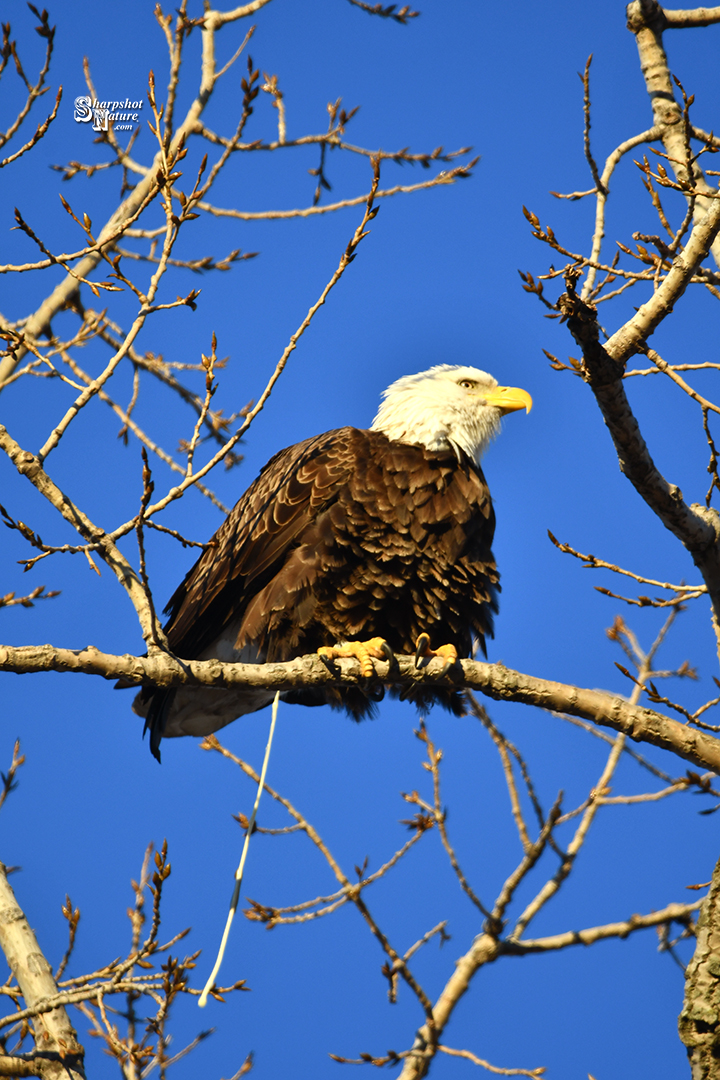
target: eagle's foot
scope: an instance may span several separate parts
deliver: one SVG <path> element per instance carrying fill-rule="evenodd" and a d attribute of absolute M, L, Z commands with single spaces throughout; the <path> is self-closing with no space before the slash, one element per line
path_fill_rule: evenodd
<path fill-rule="evenodd" d="M 419 668 L 422 660 L 437 657 L 445 658 L 445 663 L 441 674 L 444 675 L 451 669 L 458 659 L 457 651 L 454 645 L 450 644 L 443 645 L 436 649 L 430 648 L 430 638 L 428 634 L 423 631 L 416 640 L 415 667 Z"/>
<path fill-rule="evenodd" d="M 394 654 L 388 642 L 381 637 L 375 637 L 365 642 L 357 641 L 346 642 L 332 646 L 323 646 L 317 650 L 319 656 L 325 661 L 331 661 L 338 658 L 354 658 L 359 661 L 361 668 L 361 676 L 365 679 L 373 678 L 374 672 L 373 659 L 394 661 Z"/>

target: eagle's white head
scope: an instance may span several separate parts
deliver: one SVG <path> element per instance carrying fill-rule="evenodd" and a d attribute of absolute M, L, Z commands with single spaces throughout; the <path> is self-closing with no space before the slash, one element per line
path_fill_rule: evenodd
<path fill-rule="evenodd" d="M 383 400 L 371 429 L 381 431 L 390 439 L 413 444 L 421 444 L 431 450 L 461 450 L 477 463 L 491 439 L 499 432 L 503 414 L 525 408 L 528 413 L 532 406 L 532 398 L 523 390 L 499 385 L 491 375 L 473 367 L 444 364 L 432 367 L 426 371 L 400 378 L 383 392 Z"/>

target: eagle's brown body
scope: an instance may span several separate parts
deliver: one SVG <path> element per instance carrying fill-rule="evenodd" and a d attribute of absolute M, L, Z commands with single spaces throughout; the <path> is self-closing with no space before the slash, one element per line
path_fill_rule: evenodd
<path fill-rule="evenodd" d="M 497 610 L 498 574 L 491 549 L 495 525 L 492 503 L 482 471 L 468 455 L 453 449 L 431 450 L 422 445 L 391 440 L 380 431 L 344 428 L 306 440 L 275 455 L 237 504 L 208 547 L 172 597 L 166 609 L 170 616 L 166 630 L 171 649 L 180 657 L 264 662 L 287 660 L 348 639 L 385 638 L 396 653 L 413 653 L 418 635 L 428 631 L 433 645 L 452 644 L 464 658 L 492 632 L 492 613 Z M 270 702 L 270 692 L 187 689 L 169 691 L 148 687 L 137 697 L 136 710 L 147 717 L 154 752 L 162 735 L 204 734 Z M 372 700 L 358 688 L 343 690 L 311 690 L 286 696 L 303 704 L 328 703 L 344 707 L 357 718 L 372 710 Z M 422 690 L 419 704 L 441 703 L 457 711 L 460 698 L 449 690 Z"/>

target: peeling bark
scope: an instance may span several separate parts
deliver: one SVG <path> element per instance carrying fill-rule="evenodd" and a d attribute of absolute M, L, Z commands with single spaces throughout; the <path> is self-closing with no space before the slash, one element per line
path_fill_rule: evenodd
<path fill-rule="evenodd" d="M 678 1025 L 681 1040 L 686 1047 L 691 1068 L 692 1080 L 718 1080 L 720 1076 L 720 859 L 714 872 L 710 891 L 703 904 L 697 926 L 697 944 L 693 958 L 687 968 L 684 1002 Z"/>

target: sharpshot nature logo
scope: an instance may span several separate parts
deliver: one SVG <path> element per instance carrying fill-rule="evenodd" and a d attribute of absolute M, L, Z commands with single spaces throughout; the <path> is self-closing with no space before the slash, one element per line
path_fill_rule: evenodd
<path fill-rule="evenodd" d="M 102 101 L 94 100 L 89 96 L 77 96 L 74 102 L 74 120 L 79 123 L 87 123 L 92 121 L 92 130 L 99 132 L 107 131 L 111 122 L 115 130 L 132 130 L 139 121 L 139 112 L 143 104 L 143 100 L 135 101 L 128 99 L 124 101 Z"/>

